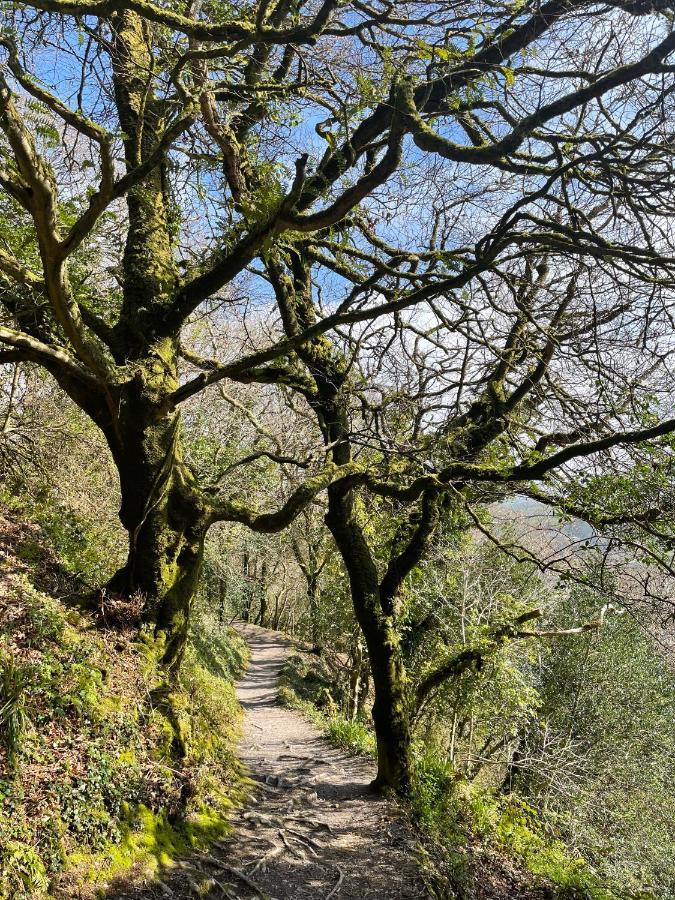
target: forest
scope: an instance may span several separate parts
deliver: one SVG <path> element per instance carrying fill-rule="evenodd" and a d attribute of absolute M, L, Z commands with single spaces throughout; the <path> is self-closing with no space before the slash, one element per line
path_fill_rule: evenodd
<path fill-rule="evenodd" d="M 0 898 L 177 898 L 537 900 L 673 900 L 675 892 L 675 7 L 667 0 L 24 0 L 0 0 Z"/>

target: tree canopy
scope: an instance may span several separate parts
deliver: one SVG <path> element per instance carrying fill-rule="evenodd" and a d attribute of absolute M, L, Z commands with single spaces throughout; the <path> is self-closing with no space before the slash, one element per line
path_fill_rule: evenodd
<path fill-rule="evenodd" d="M 410 702 L 401 652 L 401 590 L 446 518 L 484 529 L 481 508 L 516 492 L 587 520 L 626 550 L 670 568 L 671 532 L 660 513 L 671 504 L 673 277 L 673 12 L 666 3 L 519 2 L 497 3 L 286 2 L 157 4 L 143 0 L 32 0 L 19 6 L 3 5 L 0 84 L 2 363 L 35 363 L 47 370 L 104 434 L 120 477 L 122 523 L 129 534 L 129 558 L 108 586 L 116 595 L 142 594 L 167 666 L 181 661 L 208 528 L 217 521 L 236 522 L 261 533 L 282 530 L 325 491 L 326 521 L 347 570 L 356 617 L 364 633 L 373 670 L 381 784 L 407 790 Z M 184 423 L 205 391 L 230 384 L 261 385 L 280 405 L 278 434 L 258 430 L 260 444 L 234 467 L 237 471 L 263 457 L 275 466 L 283 497 L 272 509 L 256 507 L 232 479 L 233 460 L 204 465 L 185 450 Z M 367 504 L 378 502 L 391 511 L 384 554 L 369 531 Z M 530 620 L 513 621 L 503 636 Z"/>

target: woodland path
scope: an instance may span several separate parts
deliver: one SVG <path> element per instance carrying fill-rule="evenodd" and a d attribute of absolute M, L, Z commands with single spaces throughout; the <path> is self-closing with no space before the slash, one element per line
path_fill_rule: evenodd
<path fill-rule="evenodd" d="M 398 806 L 368 793 L 367 787 L 376 772 L 371 760 L 352 757 L 332 747 L 302 715 L 277 704 L 277 678 L 292 643 L 275 632 L 245 624 L 238 627 L 251 647 L 250 666 L 236 689 L 245 713 L 244 732 L 239 755 L 247 767 L 252 786 L 247 805 L 233 816 L 233 833 L 207 856 L 192 860 L 158 885 L 113 894 L 114 898 L 194 897 L 205 876 L 213 878 L 213 889 L 205 896 L 247 900 L 266 897 L 270 900 L 414 900 L 428 896 L 419 873 L 414 836 Z"/>

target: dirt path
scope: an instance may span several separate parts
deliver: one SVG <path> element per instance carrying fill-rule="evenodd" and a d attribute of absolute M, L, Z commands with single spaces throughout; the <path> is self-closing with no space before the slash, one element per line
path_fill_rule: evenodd
<path fill-rule="evenodd" d="M 375 774 L 372 761 L 355 758 L 333 748 L 302 715 L 277 705 L 277 679 L 290 645 L 279 634 L 252 626 L 240 626 L 252 650 L 250 666 L 236 691 L 246 714 L 240 753 L 253 783 L 249 803 L 233 817 L 234 833 L 207 857 L 185 863 L 185 867 L 154 887 L 112 894 L 113 898 L 194 897 L 207 875 L 214 890 L 200 896 L 247 900 L 265 897 L 269 900 L 367 900 L 410 900 L 427 897 L 417 866 L 414 838 L 397 807 L 367 793 L 367 786 Z"/>
<path fill-rule="evenodd" d="M 368 794 L 366 788 L 375 773 L 372 761 L 353 758 L 331 747 L 303 716 L 276 704 L 277 678 L 289 646 L 279 635 L 253 626 L 241 627 L 252 650 L 251 664 L 237 691 L 246 714 L 241 756 L 260 788 L 254 792 L 257 802 L 239 816 L 232 846 L 232 862 L 248 872 L 267 856 L 266 873 L 259 867 L 255 880 L 270 896 L 283 900 L 333 897 L 337 900 L 405 900 L 426 896 L 415 866 L 414 842 L 396 807 Z"/>

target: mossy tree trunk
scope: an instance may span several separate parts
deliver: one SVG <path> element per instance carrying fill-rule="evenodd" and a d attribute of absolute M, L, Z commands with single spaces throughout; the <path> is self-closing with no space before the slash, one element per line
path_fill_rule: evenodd
<path fill-rule="evenodd" d="M 438 504 L 434 496 L 424 496 L 419 510 L 415 511 L 401 537 L 400 546 L 392 547 L 383 576 L 379 574 L 376 553 L 367 538 L 358 494 L 346 481 L 328 486 L 328 509 L 325 520 L 346 568 L 355 616 L 363 634 L 368 651 L 375 695 L 372 712 L 377 744 L 378 771 L 373 787 L 383 790 L 391 789 L 403 796 L 409 792 L 411 780 L 411 737 L 410 720 L 411 700 L 401 644 L 398 599 L 405 579 L 422 557 L 438 522 Z M 352 461 L 348 381 L 350 364 L 327 338 L 320 337 L 299 347 L 296 354 L 311 374 L 316 389 L 306 391 L 306 399 L 314 412 L 333 463 L 347 468 Z M 312 299 L 310 265 L 300 252 L 292 252 L 285 263 L 279 257 L 268 260 L 268 270 L 287 334 L 291 336 L 317 321 Z"/>
<path fill-rule="evenodd" d="M 325 560 L 320 558 L 319 549 L 323 540 L 321 524 L 306 518 L 304 540 L 304 550 L 296 538 L 291 538 L 291 547 L 296 561 L 306 581 L 306 593 L 310 623 L 311 639 L 313 650 L 317 653 L 321 653 L 320 600 L 320 576 Z"/>
<path fill-rule="evenodd" d="M 208 508 L 191 472 L 183 461 L 179 415 L 156 417 L 154 408 L 135 396 L 132 400 L 127 393 L 125 400 L 126 410 L 120 417 L 115 438 L 111 445 L 120 476 L 121 498 L 120 519 L 128 534 L 129 546 L 126 563 L 110 582 L 109 589 L 128 597 L 138 592 L 143 598 L 146 619 L 153 624 L 160 644 L 164 663 L 173 667 L 180 663 L 187 633 L 191 604 L 197 588 L 203 557 L 203 546 L 208 524 Z"/>
<path fill-rule="evenodd" d="M 344 561 L 348 574 L 354 611 L 367 646 L 374 688 L 374 701 L 372 713 L 377 745 L 377 775 L 372 787 L 378 790 L 390 789 L 405 796 L 409 791 L 411 775 L 411 741 L 407 681 L 395 617 L 383 613 L 377 568 L 354 511 L 354 498 L 332 488 L 329 492 L 329 508 L 326 521 Z"/>
<path fill-rule="evenodd" d="M 378 772 L 372 787 L 378 790 L 392 790 L 404 796 L 409 792 L 411 773 L 411 745 L 407 683 L 398 632 L 393 590 L 388 598 L 383 593 L 374 554 L 365 535 L 359 516 L 358 499 L 354 491 L 338 483 L 328 488 L 328 507 L 326 522 L 347 570 L 354 613 L 365 639 L 371 666 L 375 697 L 372 712 L 377 744 Z M 312 348 L 311 364 L 316 378 L 319 396 L 312 401 L 327 444 L 332 447 L 332 459 L 338 465 L 349 465 L 352 455 L 349 437 L 348 413 L 342 401 L 341 387 L 346 377 L 344 362 L 333 355 L 326 341 Z"/>
<path fill-rule="evenodd" d="M 120 519 L 130 538 L 127 562 L 111 581 L 109 588 L 124 595 L 142 594 L 146 618 L 153 623 L 164 663 L 173 668 L 180 663 L 187 635 L 190 608 L 198 584 L 208 521 L 208 506 L 192 472 L 183 459 L 180 415 L 166 400 L 178 388 L 179 327 L 169 334 L 160 326 L 171 307 L 179 276 L 174 257 L 170 216 L 171 199 L 167 196 L 163 165 L 160 160 L 126 195 L 128 224 L 122 264 L 123 292 L 121 313 L 109 339 L 117 363 L 129 376 L 112 391 L 114 418 L 106 434 L 119 474 L 121 494 Z M 133 11 L 115 15 L 111 53 L 116 104 L 123 132 L 126 169 L 131 172 L 146 164 L 155 151 L 165 128 L 164 106 L 154 95 L 147 73 L 153 70 L 152 27 Z"/>
<path fill-rule="evenodd" d="M 259 587 L 259 610 L 257 623 L 262 627 L 265 627 L 267 620 L 268 596 L 268 569 L 266 560 L 263 559 L 261 567 L 261 573 Z"/>

